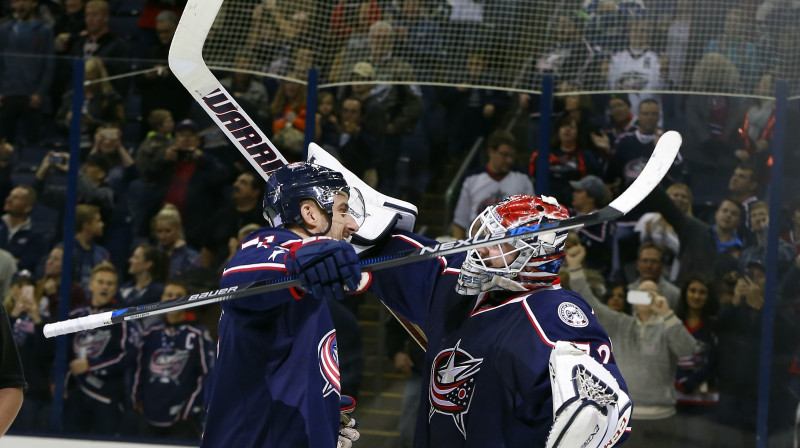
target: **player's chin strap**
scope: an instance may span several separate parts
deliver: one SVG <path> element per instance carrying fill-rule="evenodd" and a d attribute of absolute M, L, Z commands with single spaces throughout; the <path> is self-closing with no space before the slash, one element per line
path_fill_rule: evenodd
<path fill-rule="evenodd" d="M 626 392 L 621 389 L 614 376 L 601 364 L 588 355 L 571 342 L 557 341 L 550 357 L 549 367 L 553 399 L 554 419 L 546 444 L 546 448 L 611 448 L 623 437 L 630 422 L 632 403 Z"/>

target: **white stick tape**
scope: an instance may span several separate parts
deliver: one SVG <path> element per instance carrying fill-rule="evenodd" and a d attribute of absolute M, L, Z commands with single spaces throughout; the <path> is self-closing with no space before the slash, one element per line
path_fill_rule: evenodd
<path fill-rule="evenodd" d="M 111 324 L 113 311 L 101 313 L 54 323 L 45 324 L 43 331 L 46 338 L 92 329 Z"/>

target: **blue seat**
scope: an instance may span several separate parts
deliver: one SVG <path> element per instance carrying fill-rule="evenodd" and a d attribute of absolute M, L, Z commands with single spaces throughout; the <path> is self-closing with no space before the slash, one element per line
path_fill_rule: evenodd
<path fill-rule="evenodd" d="M 125 15 L 121 16 L 111 16 L 109 19 L 109 29 L 118 36 L 124 38 L 129 41 L 134 41 L 138 40 L 138 36 L 139 30 L 138 25 L 139 17 L 131 15 Z"/>
<path fill-rule="evenodd" d="M 15 187 L 24 185 L 27 186 L 33 186 L 35 182 L 35 172 L 31 171 L 21 171 L 19 172 L 12 172 L 11 177 L 12 183 Z"/>
<path fill-rule="evenodd" d="M 139 15 L 143 11 L 145 4 L 145 0 L 111 0 L 109 3 L 112 14 L 126 14 Z"/>

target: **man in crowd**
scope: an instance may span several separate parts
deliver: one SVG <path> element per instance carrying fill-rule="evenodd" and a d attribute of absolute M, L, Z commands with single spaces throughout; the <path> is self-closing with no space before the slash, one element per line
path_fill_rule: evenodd
<path fill-rule="evenodd" d="M 34 271 L 40 258 L 46 253 L 46 245 L 43 235 L 35 230 L 30 215 L 36 203 L 37 195 L 34 189 L 28 186 L 19 186 L 14 188 L 5 200 L 4 207 L 5 214 L 0 219 L 0 249 L 5 249 L 13 255 L 17 262 L 18 269 Z"/>
<path fill-rule="evenodd" d="M 661 246 L 652 242 L 645 242 L 639 247 L 636 268 L 639 275 L 637 279 L 632 282 L 628 285 L 628 290 L 635 290 L 645 281 L 652 281 L 657 285 L 659 291 L 667 300 L 669 306 L 672 310 L 677 306 L 680 293 L 680 289 L 666 279 L 663 275 L 665 253 L 665 249 Z"/>
<path fill-rule="evenodd" d="M 455 209 L 452 230 L 454 237 L 459 239 L 464 238 L 468 225 L 477 214 L 490 205 L 511 194 L 533 194 L 533 186 L 527 175 L 512 170 L 517 158 L 517 141 L 509 131 L 497 130 L 490 136 L 487 143 L 488 161 L 484 169 L 480 172 L 465 178 L 461 188 L 461 192 Z"/>

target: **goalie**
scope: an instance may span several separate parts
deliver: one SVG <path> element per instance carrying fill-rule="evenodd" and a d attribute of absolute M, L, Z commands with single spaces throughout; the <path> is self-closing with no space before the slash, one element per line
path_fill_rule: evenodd
<path fill-rule="evenodd" d="M 370 289 L 406 318 L 422 327 L 427 336 L 426 370 L 414 447 L 544 447 L 585 448 L 618 446 L 627 436 L 632 408 L 625 383 L 614 361 L 611 341 L 594 316 L 591 308 L 579 294 L 561 289 L 557 273 L 564 258 L 566 231 L 536 236 L 510 244 L 500 244 L 459 254 L 374 272 Z M 469 236 L 503 234 L 510 229 L 568 218 L 568 211 L 553 198 L 516 195 L 486 209 L 473 221 Z M 433 243 L 417 235 L 397 231 L 380 247 L 381 253 L 392 253 Z"/>

